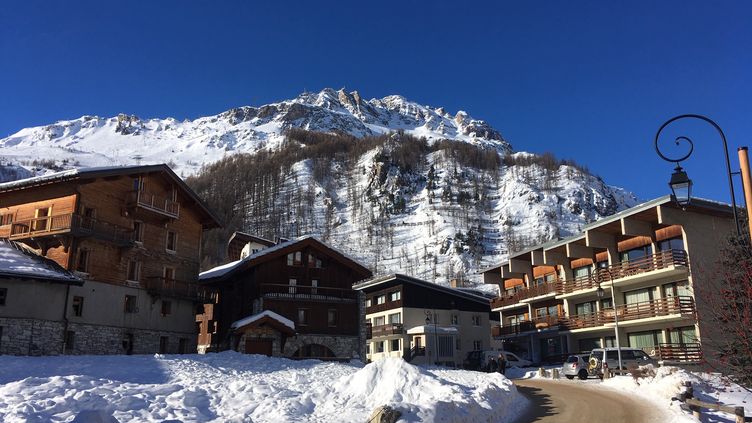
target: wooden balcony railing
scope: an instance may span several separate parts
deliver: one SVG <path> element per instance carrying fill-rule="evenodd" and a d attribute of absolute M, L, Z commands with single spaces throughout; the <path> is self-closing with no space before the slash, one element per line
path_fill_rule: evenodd
<path fill-rule="evenodd" d="M 568 330 L 602 326 L 615 321 L 615 314 L 620 322 L 648 318 L 672 315 L 679 315 L 692 316 L 695 312 L 695 306 L 693 298 L 688 296 L 675 296 L 650 301 L 620 305 L 615 308 L 608 308 L 592 313 L 571 316 L 564 323 Z"/>
<path fill-rule="evenodd" d="M 549 316 L 539 317 L 532 320 L 521 321 L 517 323 L 509 325 L 496 325 L 491 328 L 491 333 L 493 337 L 496 337 L 512 335 L 539 330 L 552 329 L 560 329 L 567 318 L 563 315 L 558 315 L 554 316 Z"/>
<path fill-rule="evenodd" d="M 17 221 L 8 226 L 5 233 L 0 232 L 0 236 L 4 235 L 13 240 L 47 236 L 70 232 L 79 236 L 93 236 L 113 242 L 127 244 L 132 241 L 132 231 L 91 217 L 87 217 L 72 213 L 67 213 Z"/>
<path fill-rule="evenodd" d="M 385 302 L 381 304 L 374 304 L 373 302 L 371 306 L 366 307 L 365 314 L 370 314 L 384 311 L 392 309 L 400 308 L 403 306 L 402 299 L 391 301 L 387 298 Z"/>
<path fill-rule="evenodd" d="M 385 324 L 387 325 L 372 326 L 372 337 L 378 337 L 382 336 L 403 334 L 405 333 L 404 328 L 402 324 Z"/>
<path fill-rule="evenodd" d="M 209 301 L 213 296 L 213 291 L 193 282 L 182 281 L 174 279 L 162 277 L 152 277 L 146 279 L 144 286 L 147 291 L 152 294 L 167 297 L 182 298 L 200 301 Z"/>
<path fill-rule="evenodd" d="M 700 343 L 688 343 L 684 344 L 672 343 L 661 343 L 653 350 L 655 354 L 653 358 L 664 361 L 671 362 L 701 362 L 703 357 L 701 345 Z"/>
<path fill-rule="evenodd" d="M 295 300 L 328 300 L 355 301 L 357 298 L 357 293 L 354 289 L 349 289 L 325 287 L 317 287 L 297 285 L 275 284 L 260 284 L 261 295 L 268 298 L 273 298 Z"/>
<path fill-rule="evenodd" d="M 688 266 L 686 252 L 682 250 L 666 250 L 631 261 L 627 261 L 611 265 L 606 268 L 597 269 L 593 274 L 576 278 L 565 282 L 558 280 L 527 288 L 521 289 L 511 294 L 505 293 L 491 301 L 492 309 L 498 308 L 519 303 L 520 301 L 554 292 L 558 294 L 569 294 L 580 290 L 597 288 L 602 283 L 647 272 L 667 268 L 671 266 Z"/>
<path fill-rule="evenodd" d="M 177 218 L 179 217 L 180 207 L 179 203 L 165 197 L 147 191 L 139 190 L 131 193 L 132 201 L 135 205 L 170 217 Z"/>

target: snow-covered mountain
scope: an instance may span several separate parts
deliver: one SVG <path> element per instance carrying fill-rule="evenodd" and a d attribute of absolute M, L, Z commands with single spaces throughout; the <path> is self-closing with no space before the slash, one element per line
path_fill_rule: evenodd
<path fill-rule="evenodd" d="M 578 166 L 548 157 L 513 151 L 511 145 L 490 125 L 463 112 L 451 114 L 441 108 L 426 107 L 396 95 L 364 101 L 358 93 L 325 89 L 317 93 L 304 93 L 293 99 L 257 107 L 240 107 L 215 115 L 181 122 L 171 118 L 144 120 L 124 114 L 109 118 L 88 116 L 27 129 L 0 140 L 0 178 L 7 180 L 73 167 L 168 162 L 178 174 L 191 177 L 191 185 L 226 218 L 231 230 L 242 229 L 269 237 L 315 234 L 361 260 L 377 273 L 402 272 L 440 283 L 463 274 L 477 281 L 477 269 L 503 259 L 508 251 L 578 232 L 582 225 L 638 203 L 633 194 L 612 186 Z M 313 141 L 286 131 L 302 129 L 327 134 L 333 146 L 348 153 L 322 155 Z M 217 245 L 203 250 L 221 259 L 226 233 L 206 237 Z M 268 162 L 263 172 L 259 157 Z M 361 149 L 346 148 L 360 142 Z"/>
<path fill-rule="evenodd" d="M 181 122 L 173 118 L 157 119 L 141 119 L 135 116 L 123 114 L 113 117 L 84 116 L 77 119 L 61 121 L 48 125 L 24 129 L 0 141 L 0 160 L 38 168 L 53 167 L 125 165 L 135 163 L 160 163 L 168 161 L 175 171 L 183 175 L 195 174 L 204 163 L 212 163 L 232 153 L 251 153 L 264 149 L 277 149 L 285 139 L 283 132 L 289 128 L 300 128 L 312 131 L 338 131 L 361 137 L 401 131 L 431 140 L 450 139 L 496 148 L 502 153 L 511 151 L 511 146 L 485 121 L 474 119 L 462 110 L 452 115 L 443 109 L 423 106 L 395 94 L 379 99 L 363 100 L 357 91 L 349 92 L 325 89 L 317 93 L 304 93 L 293 99 L 256 107 L 238 107 L 216 115 Z"/>

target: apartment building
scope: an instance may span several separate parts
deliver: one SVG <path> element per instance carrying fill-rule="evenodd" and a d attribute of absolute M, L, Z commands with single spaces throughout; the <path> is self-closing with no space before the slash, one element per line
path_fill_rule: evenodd
<path fill-rule="evenodd" d="M 365 325 L 358 295 L 351 285 L 372 275 L 370 270 L 341 252 L 310 236 L 281 243 L 262 249 L 231 262 L 206 271 L 200 274 L 201 285 L 217 293 L 216 303 L 205 305 L 204 312 L 196 316 L 196 321 L 200 322 L 199 351 L 218 351 L 230 349 L 242 352 L 294 358 L 309 358 L 345 360 L 364 357 Z M 252 245 L 258 240 L 249 240 L 246 245 Z"/>
<path fill-rule="evenodd" d="M 490 308 L 488 298 L 466 289 L 446 287 L 400 274 L 392 274 L 354 284 L 353 288 L 364 292 L 366 320 L 368 327 L 366 357 L 370 362 L 387 357 L 402 357 L 414 364 L 435 364 L 457 367 L 461 366 L 468 351 L 490 349 Z"/>
<path fill-rule="evenodd" d="M 47 339 L 41 335 L 33 340 L 42 350 L 59 351 L 57 347 L 44 345 L 63 337 L 62 352 L 70 354 L 169 353 L 195 352 L 197 331 L 194 320 L 196 305 L 210 299 L 207 291 L 197 285 L 203 230 L 219 226 L 217 219 L 189 187 L 166 165 L 77 169 L 0 184 L 0 237 L 22 244 L 82 279 L 83 285 L 70 284 L 58 314 L 66 323 L 65 334 Z M 17 311 L 13 318 L 33 318 L 54 303 L 50 289 L 31 299 L 29 290 L 18 284 L 8 288 L 7 306 L 16 301 L 26 304 L 23 312 Z"/>
<path fill-rule="evenodd" d="M 679 209 L 668 195 L 634 207 L 585 226 L 580 234 L 510 254 L 508 260 L 482 271 L 484 282 L 499 285 L 500 295 L 491 301 L 492 310 L 499 313 L 501 325 L 492 328 L 493 337 L 502 341 L 505 349 L 534 361 L 558 361 L 563 354 L 616 345 L 616 325 L 620 345 L 641 348 L 660 361 L 688 363 L 699 362 L 705 349 L 702 340 L 708 329 L 703 327 L 702 302 L 698 304 L 697 291 L 707 285 L 720 246 L 734 231 L 732 210 L 728 205 L 695 198 L 686 210 Z"/>

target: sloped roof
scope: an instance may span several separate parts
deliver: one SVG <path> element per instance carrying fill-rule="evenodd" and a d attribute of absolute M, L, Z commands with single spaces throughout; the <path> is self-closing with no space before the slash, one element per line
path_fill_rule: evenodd
<path fill-rule="evenodd" d="M 402 274 L 389 274 L 391 275 L 381 276 L 353 284 L 353 289 L 360 290 L 368 288 L 377 287 L 395 280 L 405 283 L 407 283 L 428 288 L 487 305 L 489 304 L 489 298 L 484 296 L 469 292 L 464 289 L 459 289 L 447 287 Z"/>
<path fill-rule="evenodd" d="M 209 228 L 222 226 L 220 220 L 187 184 L 165 164 L 155 164 L 157 165 L 125 166 L 97 167 L 73 169 L 30 178 L 13 181 L 0 184 L 0 193 L 24 189 L 39 186 L 64 182 L 94 178 L 101 178 L 151 173 L 162 173 L 168 176 L 198 207 L 201 213 L 208 217 L 205 226 Z"/>
<path fill-rule="evenodd" d="M 59 282 L 79 285 L 83 285 L 83 280 L 74 274 L 65 269 L 52 260 L 39 255 L 35 252 L 23 244 L 4 239 L 0 239 L 0 277 L 7 278 L 14 278 L 40 280 L 54 282 Z"/>
<path fill-rule="evenodd" d="M 290 320 L 270 310 L 265 310 L 265 311 L 243 318 L 232 323 L 230 327 L 235 330 L 252 325 L 258 325 L 269 324 L 282 332 L 289 334 L 295 334 L 295 324 Z"/>
<path fill-rule="evenodd" d="M 359 269 L 364 273 L 371 276 L 371 271 L 353 258 L 333 247 L 319 240 L 313 236 L 304 236 L 294 240 L 283 242 L 261 250 L 256 253 L 235 261 L 210 269 L 199 274 L 199 280 L 203 282 L 209 282 L 226 279 L 239 272 L 276 257 L 286 254 L 297 247 L 314 244 L 332 253 L 333 257 L 341 261 Z"/>

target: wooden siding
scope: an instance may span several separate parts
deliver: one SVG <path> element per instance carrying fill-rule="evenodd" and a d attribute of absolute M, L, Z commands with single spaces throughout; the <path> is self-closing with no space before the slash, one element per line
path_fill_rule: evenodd
<path fill-rule="evenodd" d="M 556 268 L 553 266 L 535 266 L 533 269 L 533 274 L 534 278 L 538 278 L 556 272 Z"/>
<path fill-rule="evenodd" d="M 508 289 L 513 288 L 517 286 L 524 286 L 524 282 L 523 279 L 519 278 L 513 278 L 511 279 L 506 279 L 504 282 L 504 289 Z"/>

